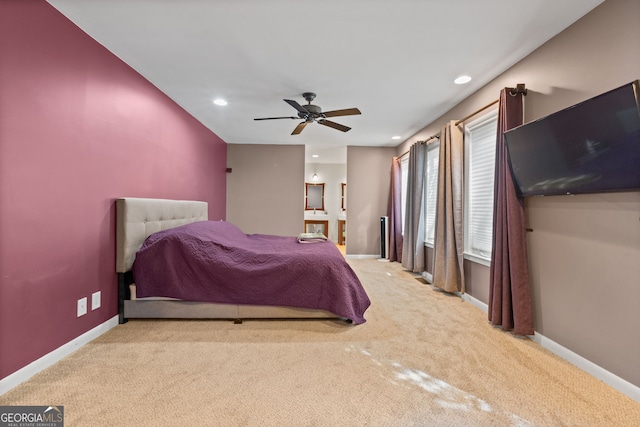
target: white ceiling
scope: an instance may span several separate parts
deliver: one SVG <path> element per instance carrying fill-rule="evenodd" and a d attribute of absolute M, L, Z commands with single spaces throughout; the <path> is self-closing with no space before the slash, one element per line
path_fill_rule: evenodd
<path fill-rule="evenodd" d="M 47 0 L 87 33 L 136 70 L 229 144 L 305 144 L 310 152 L 318 149 L 328 155 L 332 147 L 359 146 L 397 146 L 602 2 L 596 0 L 315 0 Z M 310 125 L 299 135 L 289 135 L 301 120 L 253 121 L 257 117 L 296 116 L 296 110 L 282 100 L 291 98 L 304 106 L 302 92 L 317 92 L 315 103 L 325 111 L 355 107 L 362 111 L 362 115 L 330 118 L 353 129 L 346 133 L 315 123 Z M 464 73 L 474 78 L 468 85 L 454 85 L 453 80 Z M 213 106 L 212 100 L 218 96 L 229 101 L 226 107 Z M 402 140 L 391 140 L 394 135 L 400 135 Z"/>

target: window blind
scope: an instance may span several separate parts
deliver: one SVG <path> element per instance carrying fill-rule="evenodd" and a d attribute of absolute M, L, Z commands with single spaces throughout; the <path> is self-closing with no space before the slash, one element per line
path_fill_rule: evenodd
<path fill-rule="evenodd" d="M 438 179 L 439 153 L 439 142 L 430 145 L 427 151 L 427 167 L 425 172 L 426 176 L 425 197 L 425 242 L 432 244 L 434 243 L 435 222 Z"/>
<path fill-rule="evenodd" d="M 406 205 L 407 194 L 408 176 L 409 157 L 408 155 L 401 158 L 401 213 L 402 235 L 404 236 L 405 219 Z"/>
<path fill-rule="evenodd" d="M 465 133 L 465 146 L 467 153 L 466 201 L 466 252 L 485 258 L 490 259 L 492 248 L 493 197 L 494 185 L 495 155 L 497 124 L 497 113 L 492 113 L 467 126 Z"/>

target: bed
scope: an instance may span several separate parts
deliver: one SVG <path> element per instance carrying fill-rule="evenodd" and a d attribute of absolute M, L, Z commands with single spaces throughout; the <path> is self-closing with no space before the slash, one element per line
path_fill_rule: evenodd
<path fill-rule="evenodd" d="M 244 234 L 233 225 L 224 221 L 208 221 L 208 203 L 199 201 L 133 198 L 116 199 L 116 270 L 118 274 L 119 323 L 135 318 L 230 319 L 238 323 L 245 319 L 337 319 L 356 324 L 365 323 L 364 314 L 370 302 L 356 275 L 332 242 L 314 243 L 298 243 L 295 237 Z"/>

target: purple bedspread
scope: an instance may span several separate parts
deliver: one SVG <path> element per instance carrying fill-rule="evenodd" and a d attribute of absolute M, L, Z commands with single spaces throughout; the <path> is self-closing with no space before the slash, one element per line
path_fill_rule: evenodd
<path fill-rule="evenodd" d="M 356 324 L 365 323 L 363 314 L 370 305 L 370 301 L 358 278 L 340 252 L 332 242 L 313 243 L 298 243 L 296 237 L 255 234 L 246 234 L 232 224 L 224 221 L 202 221 L 155 233 L 148 237 L 136 255 L 133 271 L 138 297 L 162 296 L 192 301 L 203 301 L 221 303 L 284 306 L 325 310 L 351 320 Z"/>

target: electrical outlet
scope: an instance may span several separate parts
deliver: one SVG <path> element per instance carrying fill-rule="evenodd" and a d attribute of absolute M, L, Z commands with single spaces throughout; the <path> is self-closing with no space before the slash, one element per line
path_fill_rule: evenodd
<path fill-rule="evenodd" d="M 87 297 L 86 297 L 79 299 L 77 302 L 77 317 L 81 317 L 87 313 Z"/>
<path fill-rule="evenodd" d="M 99 291 L 92 294 L 92 302 L 91 309 L 92 311 L 98 309 L 101 305 L 101 291 Z"/>

